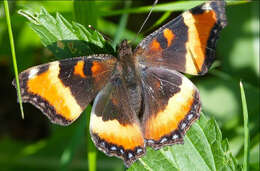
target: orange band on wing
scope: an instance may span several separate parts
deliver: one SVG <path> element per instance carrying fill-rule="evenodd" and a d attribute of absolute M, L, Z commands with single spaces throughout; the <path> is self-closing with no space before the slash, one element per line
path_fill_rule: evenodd
<path fill-rule="evenodd" d="M 173 32 L 169 29 L 166 28 L 163 32 L 164 36 L 167 40 L 168 45 L 166 46 L 169 47 L 170 47 L 172 43 L 172 39 L 173 40 L 175 36 Z"/>
<path fill-rule="evenodd" d="M 82 78 L 86 78 L 86 75 L 84 73 L 84 63 L 86 63 L 82 60 L 83 61 L 78 61 L 74 68 L 74 74 L 77 75 L 81 76 Z"/>
<path fill-rule="evenodd" d="M 155 39 L 151 42 L 150 47 L 150 49 L 153 51 L 161 51 L 162 49 L 159 42 Z"/>
<path fill-rule="evenodd" d="M 185 12 L 183 15 L 185 24 L 188 26 L 188 40 L 186 44 L 187 53 L 186 56 L 186 67 L 185 65 L 186 72 L 194 74 L 198 74 L 198 72 L 202 70 L 202 67 L 206 57 L 206 53 L 207 43 L 210 36 L 211 31 L 217 21 L 216 14 L 213 10 L 208 10 L 201 14 L 193 14 L 190 12 Z"/>
<path fill-rule="evenodd" d="M 73 97 L 69 88 L 64 86 L 62 82 L 58 77 L 60 69 L 59 64 L 59 62 L 54 62 L 52 63 L 51 63 L 47 71 L 44 72 L 39 75 L 35 75 L 33 78 L 29 79 L 27 83 L 28 91 L 29 92 L 39 96 L 43 99 L 45 100 L 55 109 L 56 113 L 57 113 L 61 115 L 68 120 L 74 120 L 81 114 L 82 110 L 81 108 L 76 101 L 74 97 Z"/>
<path fill-rule="evenodd" d="M 162 137 L 169 134 L 175 130 L 177 130 L 180 123 L 185 117 L 188 113 L 192 107 L 192 104 L 194 100 L 193 94 L 195 93 L 194 86 L 188 80 L 184 79 L 183 80 L 182 84 L 180 88 L 181 90 L 176 94 L 169 99 L 168 104 L 164 110 L 154 115 L 153 114 L 146 123 L 145 138 L 148 139 L 158 140 Z"/>
<path fill-rule="evenodd" d="M 92 64 L 91 70 L 93 78 L 94 77 L 96 77 L 96 75 L 102 73 L 102 71 L 105 69 L 102 69 L 102 65 L 98 62 L 94 61 Z"/>
<path fill-rule="evenodd" d="M 90 128 L 92 132 L 96 134 L 102 139 L 108 142 L 116 145 L 121 146 L 126 150 L 133 150 L 135 147 L 144 145 L 144 141 L 140 127 L 136 124 L 121 125 L 117 120 L 102 121 L 102 117 L 97 117 L 94 113 L 91 117 L 91 122 Z"/>

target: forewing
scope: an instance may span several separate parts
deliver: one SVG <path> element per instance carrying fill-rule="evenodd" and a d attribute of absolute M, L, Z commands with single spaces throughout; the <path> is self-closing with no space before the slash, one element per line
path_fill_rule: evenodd
<path fill-rule="evenodd" d="M 19 74 L 19 78 L 21 90 L 22 101 L 31 103 L 38 108 L 54 123 L 62 125 L 68 125 L 78 118 L 82 112 L 91 101 L 95 97 L 97 93 L 108 81 L 112 72 L 113 72 L 116 60 L 113 56 L 107 55 L 95 55 L 97 56 L 79 57 L 57 61 L 33 67 L 26 70 Z M 15 80 L 13 83 L 16 88 Z"/>
<path fill-rule="evenodd" d="M 192 122 L 199 118 L 201 105 L 198 91 L 196 87 L 185 77 L 179 73 L 175 71 L 162 68 L 149 67 L 142 70 L 142 82 L 144 98 L 144 112 L 142 122 L 144 137 L 146 139 L 147 145 L 157 149 L 161 148 L 162 146 L 169 145 L 176 143 L 183 143 L 183 137 L 186 131 L 190 126 Z"/>
<path fill-rule="evenodd" d="M 221 0 L 213 0 L 205 3 L 190 10 L 185 12 L 156 31 L 144 39 L 138 46 L 135 51 L 135 55 L 139 62 L 148 66 L 162 66 L 182 72 L 194 75 L 202 75 L 206 73 L 213 62 L 215 58 L 216 42 L 220 32 L 226 25 L 225 6 L 225 1 Z"/>
<path fill-rule="evenodd" d="M 125 165 L 128 166 L 131 164 L 145 153 L 145 145 L 141 128 L 136 114 L 134 110 L 130 105 L 128 92 L 124 83 L 121 78 L 114 78 L 111 82 L 106 85 L 104 89 L 99 92 L 94 102 L 92 109 L 90 123 L 90 131 L 94 142 L 98 148 L 107 154 L 111 156 L 116 156 L 124 160 Z"/>

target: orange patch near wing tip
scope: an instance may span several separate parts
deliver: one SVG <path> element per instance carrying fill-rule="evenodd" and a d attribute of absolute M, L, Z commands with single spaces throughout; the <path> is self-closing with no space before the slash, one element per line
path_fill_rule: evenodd
<path fill-rule="evenodd" d="M 92 116 L 90 124 L 91 122 L 91 128 L 92 132 L 96 134 L 102 139 L 108 142 L 109 143 L 114 144 L 119 146 L 123 146 L 124 149 L 128 150 L 132 150 L 138 146 L 144 146 L 144 141 L 141 130 L 140 129 L 138 125 L 134 124 L 121 125 L 117 120 L 115 120 L 103 121 L 101 117 Z"/>
<path fill-rule="evenodd" d="M 211 31 L 215 24 L 217 20 L 217 17 L 215 11 L 211 10 L 206 10 L 201 14 L 193 14 L 190 12 L 186 12 L 184 15 L 184 21 L 185 23 L 188 27 L 188 40 L 186 44 L 187 49 L 191 52 L 187 54 L 192 58 L 193 57 L 194 57 L 194 61 L 190 60 L 191 61 L 186 63 L 191 63 L 186 67 L 188 71 L 190 68 L 194 68 L 190 66 L 195 64 L 192 63 L 196 62 L 196 66 L 197 64 L 199 70 L 201 71 L 203 65 L 206 57 L 206 49 L 208 40 L 210 36 Z M 193 72 L 197 73 L 196 68 Z"/>
<path fill-rule="evenodd" d="M 84 66 L 85 62 L 83 61 L 78 61 L 74 68 L 74 74 L 77 75 L 81 76 L 82 78 L 86 78 L 86 75 L 84 73 Z"/>
<path fill-rule="evenodd" d="M 164 36 L 167 40 L 168 44 L 167 46 L 169 47 L 172 43 L 173 38 L 174 40 L 175 35 L 174 34 L 170 29 L 166 28 L 163 32 Z"/>
<path fill-rule="evenodd" d="M 162 50 L 159 42 L 155 39 L 151 42 L 150 47 L 152 51 L 161 51 Z"/>

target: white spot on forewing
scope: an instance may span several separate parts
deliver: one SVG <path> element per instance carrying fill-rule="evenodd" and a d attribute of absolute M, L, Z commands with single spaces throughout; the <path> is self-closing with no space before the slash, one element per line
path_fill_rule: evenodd
<path fill-rule="evenodd" d="M 124 152 L 124 150 L 122 149 L 120 149 L 120 153 L 123 154 Z"/>
<path fill-rule="evenodd" d="M 30 70 L 28 78 L 30 79 L 37 75 L 37 74 L 39 70 L 38 68 L 34 68 Z"/>

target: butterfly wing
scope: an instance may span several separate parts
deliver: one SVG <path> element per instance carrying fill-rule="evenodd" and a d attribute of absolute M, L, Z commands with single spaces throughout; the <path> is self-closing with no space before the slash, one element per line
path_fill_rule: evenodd
<path fill-rule="evenodd" d="M 220 31 L 226 26 L 225 3 L 223 0 L 216 0 L 207 2 L 190 10 L 185 12 L 156 31 L 145 38 L 138 46 L 135 51 L 135 54 L 139 62 L 149 66 L 162 66 L 182 72 L 194 75 L 202 75 L 206 73 L 211 65 L 215 57 L 216 42 Z"/>
<path fill-rule="evenodd" d="M 201 105 L 198 91 L 196 87 L 185 77 L 181 74 L 173 70 L 155 67 L 145 67 L 141 73 L 144 98 L 144 112 L 142 120 L 142 124 L 144 132 L 144 138 L 146 139 L 147 145 L 157 149 L 165 145 L 168 145 L 176 143 L 182 143 L 183 139 L 182 138 L 186 131 L 190 126 L 192 122 L 199 118 Z"/>
<path fill-rule="evenodd" d="M 120 77 L 116 77 L 101 90 L 98 94 L 94 102 L 92 109 L 90 123 L 90 131 L 94 142 L 99 149 L 107 154 L 111 156 L 116 156 L 124 160 L 125 165 L 128 166 L 145 153 L 145 145 L 141 128 L 135 111 L 129 102 L 130 100 L 126 86 L 124 82 Z"/>
<path fill-rule="evenodd" d="M 97 56 L 80 57 L 62 60 L 49 63 L 30 68 L 19 74 L 19 78 L 21 90 L 22 100 L 24 102 L 29 102 L 38 108 L 54 123 L 62 125 L 68 125 L 78 118 L 82 112 L 95 96 L 99 90 L 103 88 L 108 81 L 116 63 L 116 58 L 109 55 L 95 55 Z M 12 82 L 16 87 L 15 81 Z"/>

